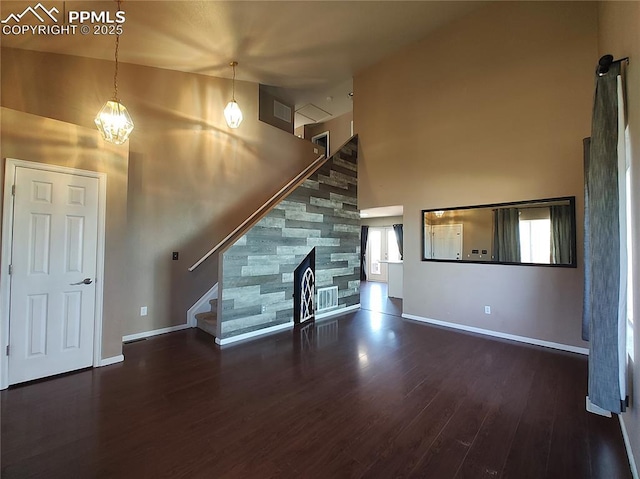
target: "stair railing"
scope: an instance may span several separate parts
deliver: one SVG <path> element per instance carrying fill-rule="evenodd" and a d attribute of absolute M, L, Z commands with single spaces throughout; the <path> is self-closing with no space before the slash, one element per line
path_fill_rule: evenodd
<path fill-rule="evenodd" d="M 270 211 L 280 198 L 287 194 L 322 166 L 327 161 L 327 157 L 323 154 L 315 160 L 285 185 L 252 214 L 237 227 L 225 237 L 188 269 L 191 273 L 193 271 L 210 257 L 224 247 L 228 242 L 236 237 L 254 224 L 263 216 Z"/>

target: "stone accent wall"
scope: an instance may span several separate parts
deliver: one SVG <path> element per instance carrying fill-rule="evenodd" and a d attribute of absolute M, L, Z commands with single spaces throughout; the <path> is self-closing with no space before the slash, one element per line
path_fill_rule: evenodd
<path fill-rule="evenodd" d="M 357 138 L 353 137 L 348 143 L 227 250 L 222 254 L 221 297 L 219 316 L 221 323 L 221 337 L 225 338 L 293 321 L 293 271 L 311 250 L 316 246 L 316 287 L 338 286 L 339 309 L 359 303 L 360 240 L 360 219 L 357 207 Z"/>

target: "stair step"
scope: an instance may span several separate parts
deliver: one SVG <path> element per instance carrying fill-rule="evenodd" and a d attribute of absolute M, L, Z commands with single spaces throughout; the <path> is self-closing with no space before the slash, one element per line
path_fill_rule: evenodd
<path fill-rule="evenodd" d="M 213 298 L 215 299 L 211 299 L 209 302 L 212 308 L 212 310 L 215 310 L 217 307 L 218 298 Z"/>
<path fill-rule="evenodd" d="M 207 333 L 215 337 L 217 333 L 217 319 L 214 314 L 214 316 L 205 318 L 197 318 L 197 327 Z M 206 314 L 205 312 L 200 314 Z"/>
<path fill-rule="evenodd" d="M 207 312 L 197 313 L 195 316 L 196 320 L 201 320 L 199 319 L 206 320 L 217 320 L 217 312 L 215 311 L 205 311 Z"/>

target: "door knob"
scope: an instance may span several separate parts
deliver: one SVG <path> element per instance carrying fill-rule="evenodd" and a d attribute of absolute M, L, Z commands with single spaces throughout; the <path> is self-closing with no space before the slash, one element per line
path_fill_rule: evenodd
<path fill-rule="evenodd" d="M 85 278 L 85 279 L 79 282 L 75 283 L 71 283 L 70 285 L 90 285 L 92 282 L 93 281 L 89 278 Z"/>

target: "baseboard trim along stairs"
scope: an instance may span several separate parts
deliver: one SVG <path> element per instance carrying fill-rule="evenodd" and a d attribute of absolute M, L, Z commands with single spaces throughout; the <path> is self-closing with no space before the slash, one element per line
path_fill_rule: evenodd
<path fill-rule="evenodd" d="M 200 313 L 209 312 L 211 311 L 211 301 L 218 298 L 219 283 L 216 283 L 187 311 L 187 325 L 190 327 L 197 327 L 197 320 L 196 315 Z"/>
<path fill-rule="evenodd" d="M 198 328 L 215 337 L 218 336 L 218 332 L 217 309 L 218 298 L 214 298 L 209 300 L 210 310 L 201 312 L 195 314 L 196 324 Z"/>
<path fill-rule="evenodd" d="M 215 339 L 216 344 L 221 346 L 257 338 L 294 328 L 294 322 L 289 322 L 239 335 L 228 338 L 221 339 L 217 337 Z M 323 319 L 344 314 L 360 309 L 361 305 L 357 304 L 347 307 L 341 308 L 316 316 L 316 319 Z"/>

